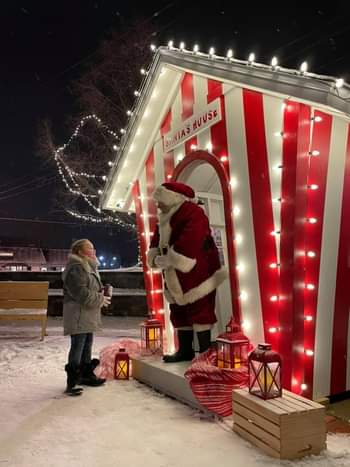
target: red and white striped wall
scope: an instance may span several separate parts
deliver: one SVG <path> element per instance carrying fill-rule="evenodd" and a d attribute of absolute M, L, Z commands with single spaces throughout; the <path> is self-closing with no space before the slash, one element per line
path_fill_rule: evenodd
<path fill-rule="evenodd" d="M 173 179 L 179 177 L 188 157 L 196 151 L 205 151 L 221 165 L 224 175 L 220 179 L 222 190 L 231 199 L 232 213 L 226 213 L 226 231 L 230 262 L 233 314 L 241 320 L 243 328 L 254 344 L 267 340 L 283 355 L 283 386 L 303 395 L 315 398 L 350 390 L 349 348 L 350 266 L 350 154 L 349 122 L 344 117 L 286 97 L 270 95 L 185 72 L 171 107 L 164 110 L 164 117 L 142 172 L 134 185 L 133 194 L 140 233 L 141 252 L 144 259 L 156 221 L 156 208 L 151 196 L 156 185 Z M 219 102 L 222 119 L 165 152 L 163 142 L 164 136 L 188 118 L 199 113 L 215 100 Z M 166 305 L 162 297 L 162 275 L 148 270 L 144 265 L 149 306 L 154 315 L 163 319 Z M 168 332 L 171 325 L 166 321 Z"/>

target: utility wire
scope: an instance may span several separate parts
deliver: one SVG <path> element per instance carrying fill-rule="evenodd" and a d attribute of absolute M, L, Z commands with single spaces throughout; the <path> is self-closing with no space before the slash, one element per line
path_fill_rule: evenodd
<path fill-rule="evenodd" d="M 58 176 L 57 175 L 50 178 L 49 178 L 43 183 L 38 186 L 36 186 L 29 188 L 25 190 L 25 189 L 19 192 L 11 194 L 6 195 L 2 197 L 0 197 L 0 201 L 2 201 L 26 194 L 26 193 L 40 189 L 52 184 L 56 179 L 57 181 Z"/>
<path fill-rule="evenodd" d="M 24 183 L 18 185 L 16 181 L 12 181 L 14 182 L 14 185 L 12 187 L 5 189 L 7 190 L 0 191 L 0 195 L 6 195 L 12 192 L 13 191 L 18 190 L 26 186 L 36 184 L 42 181 L 48 180 L 47 174 L 46 176 L 42 176 L 34 178 Z"/>

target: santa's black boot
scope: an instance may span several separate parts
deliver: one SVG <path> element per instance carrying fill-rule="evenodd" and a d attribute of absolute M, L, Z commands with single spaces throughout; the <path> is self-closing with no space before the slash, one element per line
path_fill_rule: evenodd
<path fill-rule="evenodd" d="M 90 363 L 86 364 L 83 364 L 81 368 L 81 376 L 79 382 L 80 384 L 89 386 L 93 386 L 95 387 L 103 385 L 106 381 L 106 379 L 102 378 L 98 378 L 95 374 L 93 370 L 96 368 L 95 362 L 92 361 L 97 359 L 93 359 Z"/>
<path fill-rule="evenodd" d="M 166 363 L 173 363 L 183 361 L 191 361 L 195 355 L 193 349 L 193 330 L 178 330 L 177 332 L 179 345 L 179 349 L 175 354 L 171 355 L 164 355 L 163 360 Z"/>
<path fill-rule="evenodd" d="M 211 331 L 209 330 L 204 330 L 206 331 L 197 332 L 197 336 L 199 344 L 199 352 L 202 353 L 209 349 L 211 345 Z"/>
<path fill-rule="evenodd" d="M 83 388 L 79 387 L 76 386 L 79 380 L 80 374 L 79 368 L 72 364 L 66 364 L 65 366 L 65 370 L 67 374 L 67 386 L 65 392 L 67 394 L 71 396 L 77 396 L 82 394 Z"/>

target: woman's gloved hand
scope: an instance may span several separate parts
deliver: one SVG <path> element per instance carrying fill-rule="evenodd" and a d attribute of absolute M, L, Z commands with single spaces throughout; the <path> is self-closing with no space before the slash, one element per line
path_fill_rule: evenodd
<path fill-rule="evenodd" d="M 104 296 L 103 298 L 103 302 L 102 307 L 108 307 L 111 303 L 111 297 L 107 296 Z"/>

